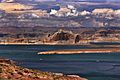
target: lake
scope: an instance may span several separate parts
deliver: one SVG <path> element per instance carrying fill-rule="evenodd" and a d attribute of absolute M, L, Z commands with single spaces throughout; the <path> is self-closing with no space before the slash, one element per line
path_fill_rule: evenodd
<path fill-rule="evenodd" d="M 95 48 L 93 47 L 86 46 L 72 45 L 70 46 L 66 45 L 62 46 L 58 45 L 54 46 L 46 45 L 0 45 L 0 57 L 8 58 L 16 61 L 18 66 L 19 64 L 20 66 L 29 68 L 34 69 L 38 69 L 43 71 L 58 72 L 66 74 L 76 74 L 81 76 L 84 77 L 88 78 L 90 80 L 120 80 L 120 53 L 112 53 L 104 54 L 106 53 L 96 54 L 79 54 L 61 55 L 56 54 L 48 55 L 38 55 L 37 53 L 41 51 L 55 50 L 68 49 L 80 49 L 91 48 Z"/>

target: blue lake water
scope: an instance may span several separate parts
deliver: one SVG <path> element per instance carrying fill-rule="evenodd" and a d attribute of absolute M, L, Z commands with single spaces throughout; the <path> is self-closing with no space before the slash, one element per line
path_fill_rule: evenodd
<path fill-rule="evenodd" d="M 55 50 L 68 49 L 82 49 L 89 48 L 93 48 L 95 47 L 77 46 L 57 46 L 39 45 L 0 45 L 0 57 L 8 58 L 16 61 L 18 66 L 19 64 L 20 66 L 29 68 L 34 69 L 38 69 L 43 71 L 58 72 L 66 74 L 76 74 L 81 76 L 84 77 L 88 78 L 90 80 L 120 80 L 120 53 L 112 53 L 104 54 L 106 53 L 98 54 L 80 54 L 60 55 L 56 54 L 50 55 L 38 55 L 37 53 L 41 51 Z"/>

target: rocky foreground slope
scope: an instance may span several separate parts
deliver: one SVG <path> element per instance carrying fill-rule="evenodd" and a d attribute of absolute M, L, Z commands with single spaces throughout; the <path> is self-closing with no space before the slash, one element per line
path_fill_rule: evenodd
<path fill-rule="evenodd" d="M 66 75 L 60 74 L 62 73 L 58 73 L 44 72 L 36 70 L 29 69 L 20 67 L 15 65 L 16 64 L 12 61 L 7 59 L 0 59 L 0 80 L 87 80 L 87 79 L 79 77 L 79 76 Z"/>

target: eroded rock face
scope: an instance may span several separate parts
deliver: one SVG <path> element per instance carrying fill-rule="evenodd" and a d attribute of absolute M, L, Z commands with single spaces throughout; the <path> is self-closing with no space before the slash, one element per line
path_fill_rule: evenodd
<path fill-rule="evenodd" d="M 65 40 L 65 41 L 69 40 L 72 35 L 72 34 L 69 33 L 61 30 L 62 31 L 57 32 L 53 35 L 52 40 L 58 41 L 61 40 Z"/>
<path fill-rule="evenodd" d="M 5 79 L 12 80 L 87 80 L 87 79 L 79 77 L 80 76 L 76 76 L 64 75 L 60 73 L 61 74 L 56 73 L 44 72 L 36 70 L 32 70 L 30 69 L 24 68 L 17 66 L 12 62 L 15 62 L 7 59 L 0 59 L 0 80 L 2 79 L 3 80 L 7 80 Z"/>
<path fill-rule="evenodd" d="M 62 41 L 70 43 L 73 42 L 71 43 L 76 43 L 80 41 L 80 35 L 76 34 L 73 33 L 73 32 L 60 29 L 60 30 L 56 32 L 52 35 L 49 34 L 44 40 L 46 39 L 46 42 L 56 42 L 54 41 L 58 42 L 62 42 Z"/>

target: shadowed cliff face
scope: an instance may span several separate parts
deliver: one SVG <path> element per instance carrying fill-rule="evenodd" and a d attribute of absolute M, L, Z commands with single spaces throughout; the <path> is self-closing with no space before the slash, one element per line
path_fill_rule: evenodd
<path fill-rule="evenodd" d="M 76 76 L 64 75 L 60 73 L 56 73 L 44 72 L 36 70 L 33 70 L 25 68 L 20 67 L 15 65 L 14 62 L 14 61 L 6 59 L 0 59 L 0 80 L 87 80 L 84 78 L 80 78 L 82 77 Z"/>

